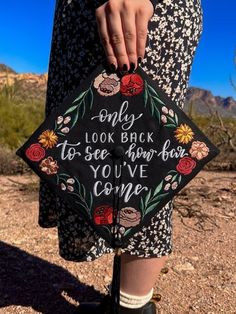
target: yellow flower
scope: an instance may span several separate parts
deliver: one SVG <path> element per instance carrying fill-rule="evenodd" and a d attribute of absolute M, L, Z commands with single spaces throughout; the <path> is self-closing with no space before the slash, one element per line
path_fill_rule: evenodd
<path fill-rule="evenodd" d="M 192 130 L 187 124 L 181 124 L 175 131 L 175 138 L 180 142 L 178 143 L 182 143 L 186 144 L 193 139 L 194 132 Z"/>
<path fill-rule="evenodd" d="M 54 131 L 50 130 L 48 130 L 44 131 L 38 138 L 40 144 L 41 142 L 41 145 L 47 149 L 48 148 L 52 148 L 57 142 L 58 138 L 56 134 L 55 135 Z"/>

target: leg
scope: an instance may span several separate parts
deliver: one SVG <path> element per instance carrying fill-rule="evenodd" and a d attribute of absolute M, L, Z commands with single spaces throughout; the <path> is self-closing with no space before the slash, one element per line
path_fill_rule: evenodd
<path fill-rule="evenodd" d="M 142 258 L 130 255 L 130 254 L 123 253 L 121 256 L 121 278 L 120 289 L 124 292 L 132 295 L 141 296 L 145 295 L 150 292 L 154 285 L 156 280 L 168 257 L 169 256 L 163 256 L 159 258 Z"/>

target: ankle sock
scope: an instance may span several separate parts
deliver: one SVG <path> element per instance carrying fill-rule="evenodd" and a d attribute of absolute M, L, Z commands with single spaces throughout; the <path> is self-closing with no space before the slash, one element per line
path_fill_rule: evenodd
<path fill-rule="evenodd" d="M 130 308 L 134 309 L 135 308 L 139 308 L 143 306 L 150 301 L 153 295 L 153 287 L 150 292 L 146 295 L 142 296 L 131 295 L 126 293 L 121 290 L 120 291 L 120 305 L 126 308 Z M 110 287 L 110 294 L 111 292 L 111 285 Z"/>

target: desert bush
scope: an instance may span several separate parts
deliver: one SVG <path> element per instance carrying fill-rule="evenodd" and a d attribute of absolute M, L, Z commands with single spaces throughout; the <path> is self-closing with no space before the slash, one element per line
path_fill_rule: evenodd
<path fill-rule="evenodd" d="M 33 173 L 33 172 L 24 161 L 15 154 L 15 149 L 11 149 L 8 147 L 4 146 L 0 146 L 0 174 L 3 175 L 23 174 L 26 173 Z"/>
<path fill-rule="evenodd" d="M 44 108 L 43 104 L 37 101 L 33 101 L 29 100 L 23 102 L 19 100 L 15 100 L 5 94 L 1 93 L 0 96 L 0 145 L 6 146 L 10 148 L 14 148 L 18 147 L 33 133 L 36 128 L 40 125 L 44 118 Z"/>
<path fill-rule="evenodd" d="M 236 170 L 236 120 L 232 118 L 222 118 L 217 113 L 213 115 L 205 116 L 193 115 L 192 119 L 196 124 L 206 135 L 220 150 L 220 154 L 217 156 L 205 166 L 205 169 L 210 170 Z"/>

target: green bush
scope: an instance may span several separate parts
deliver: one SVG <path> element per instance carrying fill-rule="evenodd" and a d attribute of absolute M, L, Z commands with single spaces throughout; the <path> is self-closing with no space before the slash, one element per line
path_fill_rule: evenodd
<path fill-rule="evenodd" d="M 27 100 L 23 102 L 20 100 L 15 100 L 2 93 L 0 96 L 0 144 L 10 148 L 16 148 L 20 146 L 34 131 L 42 122 L 44 119 L 44 106 L 42 102 Z"/>

